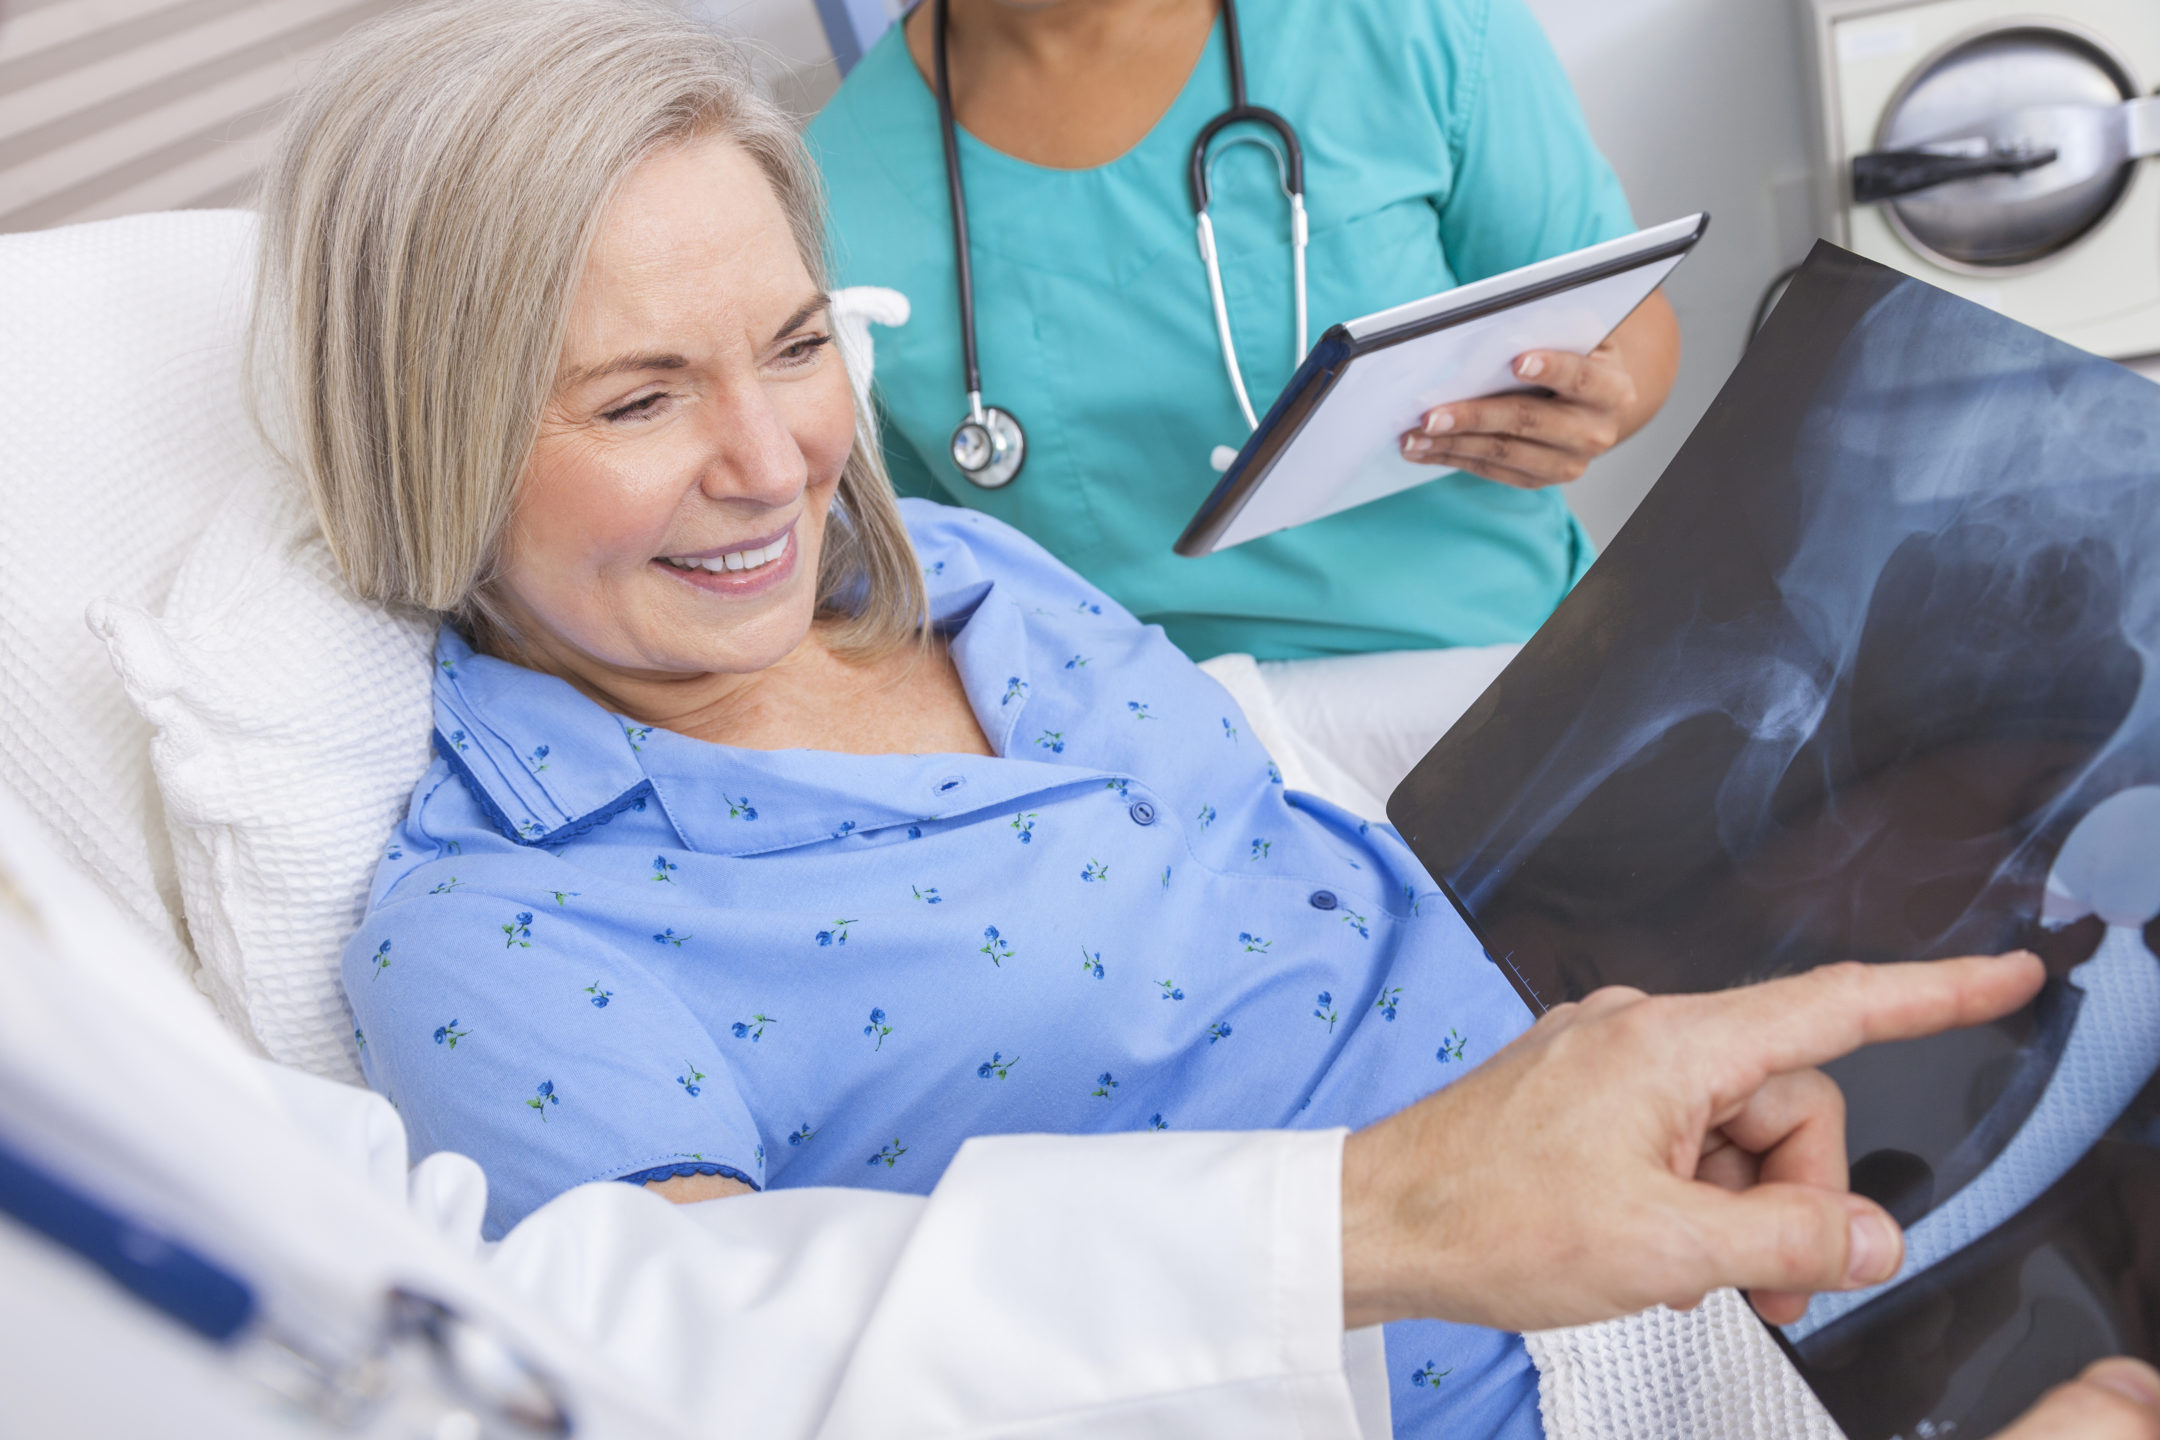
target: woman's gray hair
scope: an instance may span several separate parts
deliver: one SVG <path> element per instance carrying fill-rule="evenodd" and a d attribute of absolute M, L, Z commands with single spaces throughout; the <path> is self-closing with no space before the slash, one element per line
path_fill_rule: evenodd
<path fill-rule="evenodd" d="M 262 189 L 259 276 L 248 366 L 277 444 L 305 479 L 329 545 L 349 583 L 367 599 L 440 611 L 484 632 L 495 630 L 490 593 L 504 530 L 559 365 L 572 304 L 597 227 L 618 183 L 658 148 L 717 134 L 739 146 L 771 181 L 814 282 L 827 286 L 822 186 L 789 116 L 760 95 L 738 45 L 653 0 L 458 0 L 401 11 L 342 40 L 296 99 Z M 858 414 L 857 439 L 839 483 L 818 579 L 818 607 L 839 650 L 856 656 L 884 652 L 924 633 L 925 589 L 866 414 Z"/>

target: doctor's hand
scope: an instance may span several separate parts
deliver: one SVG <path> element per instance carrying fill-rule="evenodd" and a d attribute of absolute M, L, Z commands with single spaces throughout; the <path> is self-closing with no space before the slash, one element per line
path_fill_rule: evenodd
<path fill-rule="evenodd" d="M 1678 325 L 1669 304 L 1659 292 L 1651 296 L 1589 356 L 1537 349 L 1518 357 L 1512 369 L 1519 380 L 1547 392 L 1499 395 L 1437 407 L 1401 439 L 1402 455 L 1411 461 L 1455 468 L 1517 488 L 1535 489 L 1579 479 L 1590 462 L 1642 427 L 1664 403 L 1676 375 L 1679 353 Z"/>
<path fill-rule="evenodd" d="M 1826 966 L 1803 975 L 1718 994 L 1652 997 L 1615 987 L 1552 1010 L 1516 1041 L 1456 1084 L 1349 1138 L 1343 1156 L 1343 1269 L 1347 1326 L 1421 1316 L 1522 1331 L 1601 1321 L 1661 1304 L 1688 1309 L 1718 1287 L 1750 1289 L 1756 1309 L 1776 1324 L 1798 1319 L 1811 1292 L 1861 1288 L 1890 1278 L 1902 1260 L 1902 1234 L 1884 1209 L 1847 1191 L 1842 1094 L 1815 1066 L 1867 1045 L 1991 1021 L 2027 1003 L 2046 977 L 2037 957 L 2019 954 L 1912 964 Z"/>
<path fill-rule="evenodd" d="M 2115 1358 L 2097 1361 L 2074 1380 L 2053 1389 L 2011 1427 L 1997 1433 L 1993 1440 L 2160 1440 L 2160 1374 L 2138 1361 Z"/>

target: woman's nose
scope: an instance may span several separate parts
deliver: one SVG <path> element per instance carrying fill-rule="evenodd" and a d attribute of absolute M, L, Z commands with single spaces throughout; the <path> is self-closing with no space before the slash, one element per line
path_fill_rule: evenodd
<path fill-rule="evenodd" d="M 700 477 L 700 489 L 714 500 L 750 500 L 773 506 L 789 504 L 804 490 L 809 478 L 807 460 L 784 415 L 761 384 L 747 383 L 726 389 L 712 408 L 705 461 Z"/>

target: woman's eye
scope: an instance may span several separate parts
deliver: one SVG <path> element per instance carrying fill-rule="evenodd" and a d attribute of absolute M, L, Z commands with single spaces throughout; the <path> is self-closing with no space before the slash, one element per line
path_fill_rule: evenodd
<path fill-rule="evenodd" d="M 814 335 L 798 338 L 782 350 L 780 358 L 784 363 L 799 364 L 807 362 L 817 351 L 831 342 L 831 335 Z"/>
<path fill-rule="evenodd" d="M 665 392 L 655 392 L 638 398 L 619 407 L 603 412 L 603 417 L 611 422 L 647 417 L 666 396 Z"/>

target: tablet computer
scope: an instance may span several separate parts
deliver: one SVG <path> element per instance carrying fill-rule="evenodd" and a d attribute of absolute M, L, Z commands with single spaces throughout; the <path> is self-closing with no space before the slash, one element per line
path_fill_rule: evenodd
<path fill-rule="evenodd" d="M 1398 439 L 1436 405 L 1528 389 L 1512 372 L 1513 360 L 1533 348 L 1589 353 L 1659 286 L 1704 234 L 1709 216 L 1699 214 L 1541 262 L 1332 327 L 1324 333 L 1173 547 L 1179 555 L 1200 556 L 1385 497 L 1450 472 L 1401 458 Z"/>

